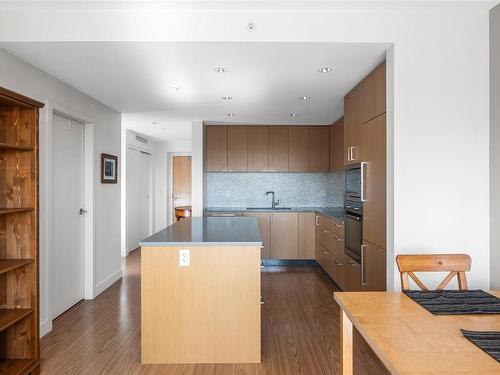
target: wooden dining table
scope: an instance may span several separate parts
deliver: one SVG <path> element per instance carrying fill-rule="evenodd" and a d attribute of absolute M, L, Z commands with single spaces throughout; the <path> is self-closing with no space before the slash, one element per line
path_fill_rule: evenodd
<path fill-rule="evenodd" d="M 494 314 L 446 315 L 434 315 L 425 309 L 401 292 L 334 292 L 334 298 L 340 307 L 340 342 L 342 374 L 353 374 L 353 327 L 357 330 L 391 374 L 500 374 L 500 363 L 479 348 L 462 335 L 461 329 L 480 331 L 500 331 L 500 315 Z M 494 295 L 500 298 L 500 291 L 490 291 Z"/>

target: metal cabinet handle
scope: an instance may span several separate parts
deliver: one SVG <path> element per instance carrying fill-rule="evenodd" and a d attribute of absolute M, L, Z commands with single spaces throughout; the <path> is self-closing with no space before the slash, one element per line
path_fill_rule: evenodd
<path fill-rule="evenodd" d="M 351 161 L 350 156 L 350 147 L 348 147 L 347 150 L 347 161 Z"/>
<path fill-rule="evenodd" d="M 366 201 L 366 190 L 365 192 L 366 184 L 366 167 L 367 163 L 365 162 L 361 162 L 361 200 L 362 202 Z"/>
<path fill-rule="evenodd" d="M 315 217 L 315 225 L 318 226 L 319 226 L 319 217 L 317 214 Z"/>
<path fill-rule="evenodd" d="M 341 224 L 336 224 L 334 225 L 338 228 L 342 228 L 345 227 Z"/>
<path fill-rule="evenodd" d="M 324 254 L 326 255 L 330 253 L 327 251 L 323 251 L 323 255 Z"/>
<path fill-rule="evenodd" d="M 366 285 L 365 281 L 364 268 L 364 252 L 366 245 L 361 245 L 361 265 L 360 263 L 361 269 L 361 285 L 364 286 Z"/>
<path fill-rule="evenodd" d="M 335 264 L 338 266 L 343 266 L 343 263 L 339 261 L 335 261 Z"/>
<path fill-rule="evenodd" d="M 323 233 L 330 233 L 332 232 L 323 228 L 322 229 Z"/>
<path fill-rule="evenodd" d="M 335 237 L 335 240 L 338 241 L 342 241 L 345 239 L 341 237 Z"/>

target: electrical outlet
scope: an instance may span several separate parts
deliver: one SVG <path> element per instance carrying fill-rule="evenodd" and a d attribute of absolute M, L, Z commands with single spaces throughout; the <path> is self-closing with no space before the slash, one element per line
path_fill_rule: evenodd
<path fill-rule="evenodd" d="M 190 266 L 190 250 L 184 249 L 180 249 L 179 252 L 179 266 L 184 267 Z"/>
<path fill-rule="evenodd" d="M 226 198 L 230 197 L 230 191 L 229 190 L 225 190 L 225 196 Z"/>
<path fill-rule="evenodd" d="M 319 195 L 321 196 L 319 197 L 326 197 L 326 191 L 325 190 L 321 190 Z"/>

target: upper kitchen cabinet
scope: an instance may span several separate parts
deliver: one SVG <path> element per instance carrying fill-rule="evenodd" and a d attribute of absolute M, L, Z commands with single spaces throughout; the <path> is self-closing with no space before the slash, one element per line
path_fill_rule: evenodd
<path fill-rule="evenodd" d="M 329 128 L 316 126 L 308 128 L 308 135 L 309 171 L 312 172 L 328 172 L 330 169 L 329 165 L 330 163 L 329 157 L 330 151 L 330 141 Z"/>
<path fill-rule="evenodd" d="M 269 126 L 269 159 L 268 170 L 274 172 L 289 172 L 289 126 Z"/>
<path fill-rule="evenodd" d="M 345 119 L 341 118 L 334 124 L 329 128 L 330 134 L 330 171 L 344 170 L 344 120 Z"/>
<path fill-rule="evenodd" d="M 362 120 L 363 86 L 360 84 L 345 96 L 344 105 L 344 164 L 347 165 L 358 163 L 362 160 L 362 148 L 361 144 L 362 140 L 362 128 L 361 130 Z"/>
<path fill-rule="evenodd" d="M 227 172 L 244 172 L 248 171 L 248 128 L 245 126 L 227 126 Z"/>
<path fill-rule="evenodd" d="M 205 126 L 205 167 L 207 172 L 227 172 L 228 168 L 228 151 L 227 136 L 228 130 L 226 126 Z"/>
<path fill-rule="evenodd" d="M 309 154 L 308 127 L 298 126 L 289 126 L 289 172 L 309 172 Z"/>
<path fill-rule="evenodd" d="M 376 68 L 373 72 L 368 75 L 362 83 L 363 88 L 362 95 L 363 93 L 362 114 L 362 122 L 364 123 L 386 112 L 386 65 L 385 62 Z"/>
<path fill-rule="evenodd" d="M 268 171 L 269 151 L 269 128 L 266 126 L 248 126 L 248 171 L 259 172 Z"/>
<path fill-rule="evenodd" d="M 363 239 L 385 249 L 386 247 L 386 115 L 382 114 L 363 125 L 364 148 L 365 174 L 364 172 L 365 200 L 363 207 Z"/>

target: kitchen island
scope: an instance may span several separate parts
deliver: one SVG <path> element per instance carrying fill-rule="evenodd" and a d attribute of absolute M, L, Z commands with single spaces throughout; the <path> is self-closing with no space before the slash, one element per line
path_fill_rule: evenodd
<path fill-rule="evenodd" d="M 202 218 L 194 217 L 185 219 L 164 229 L 141 242 L 141 362 L 146 364 L 191 363 L 258 363 L 261 359 L 261 316 L 260 271 L 262 242 L 256 220 L 252 218 L 232 217 L 228 218 L 214 217 Z"/>

